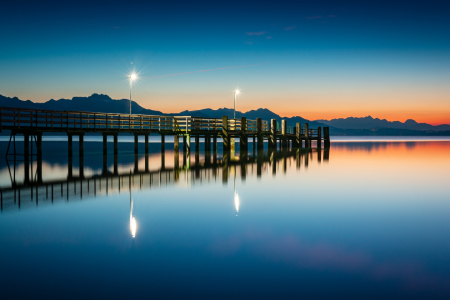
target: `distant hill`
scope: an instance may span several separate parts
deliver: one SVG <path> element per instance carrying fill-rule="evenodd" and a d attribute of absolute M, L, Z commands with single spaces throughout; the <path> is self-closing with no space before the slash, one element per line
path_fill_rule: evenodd
<path fill-rule="evenodd" d="M 311 128 L 316 128 L 319 126 L 330 126 L 330 135 L 357 135 L 362 136 L 367 135 L 390 136 L 450 135 L 450 125 L 444 125 L 434 126 L 423 123 L 418 123 L 413 120 L 408 120 L 404 123 L 396 121 L 392 122 L 385 120 L 375 119 L 369 116 L 364 118 L 354 118 L 310 121 L 299 116 L 288 118 L 284 118 L 265 108 L 260 108 L 246 112 L 236 111 L 236 118 L 246 117 L 248 119 L 254 120 L 259 117 L 265 120 L 275 119 L 279 122 L 283 119 L 287 120 L 288 125 L 293 126 L 298 122 L 303 124 L 308 122 Z M 111 113 L 121 113 L 125 114 L 129 113 L 129 99 L 123 99 L 117 100 L 111 99 L 108 95 L 98 94 L 94 94 L 88 97 L 74 97 L 71 99 L 62 99 L 56 100 L 52 99 L 44 103 L 35 103 L 29 100 L 21 100 L 16 97 L 11 98 L 0 95 L 0 107 L 11 107 L 37 109 L 77 111 L 85 111 Z M 145 114 L 175 116 L 190 116 L 210 118 L 220 118 L 223 116 L 233 117 L 233 109 L 227 108 L 213 109 L 209 108 L 190 111 L 186 110 L 179 113 L 162 113 L 164 112 L 143 108 L 133 100 L 132 105 L 132 112 L 135 114 Z"/>
<path fill-rule="evenodd" d="M 416 121 L 409 119 L 403 123 L 398 121 L 388 121 L 384 119 L 374 118 L 370 116 L 366 116 L 368 117 L 356 118 L 353 117 L 328 120 L 315 120 L 317 122 L 338 128 L 343 129 L 380 129 L 384 128 L 399 129 L 418 130 L 431 131 L 443 131 L 450 130 L 450 125 L 442 125 L 434 126 L 429 124 L 423 123 L 417 123 Z"/>
<path fill-rule="evenodd" d="M 68 99 L 62 99 L 56 100 L 52 99 L 44 103 L 35 103 L 29 100 L 21 100 L 16 97 L 12 98 L 0 95 L 0 106 L 5 107 L 11 107 L 37 109 L 81 111 L 85 111 L 111 113 L 121 113 L 125 114 L 129 113 L 129 100 L 125 99 L 117 100 L 111 99 L 108 95 L 98 94 L 94 94 L 88 97 L 74 97 L 70 100 Z M 210 118 L 222 118 L 223 115 L 233 119 L 234 110 L 229 108 L 222 108 L 215 110 L 210 108 L 190 111 L 186 110 L 179 113 L 164 113 L 160 111 L 145 109 L 132 100 L 132 112 L 135 114 L 147 114 L 177 116 L 190 116 Z M 283 118 L 269 110 L 260 108 L 260 109 L 244 112 L 236 111 L 236 118 L 246 117 L 248 119 L 256 119 L 258 116 L 264 120 L 276 119 L 280 122 Z M 291 118 L 285 118 L 290 126 L 294 126 L 297 121 L 302 123 L 310 122 L 310 125 L 316 127 L 325 125 L 316 122 L 307 120 L 300 117 L 295 117 Z"/>

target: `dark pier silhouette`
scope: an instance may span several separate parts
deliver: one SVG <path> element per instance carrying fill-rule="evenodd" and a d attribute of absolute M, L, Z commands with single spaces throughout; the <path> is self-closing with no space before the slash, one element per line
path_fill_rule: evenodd
<path fill-rule="evenodd" d="M 321 153 L 323 141 L 326 154 L 330 146 L 329 127 L 320 128 L 314 129 L 309 128 L 308 123 L 302 124 L 298 123 L 290 127 L 284 119 L 280 124 L 274 119 L 267 121 L 260 119 L 248 120 L 244 117 L 240 119 L 229 119 L 225 116 L 220 119 L 185 116 L 165 116 L 101 113 L 74 111 L 61 111 L 9 108 L 1 107 L 0 112 L 0 131 L 11 130 L 6 159 L 14 161 L 14 167 L 17 161 L 24 161 L 24 176 L 23 187 L 32 186 L 36 188 L 42 185 L 42 137 L 44 133 L 63 133 L 68 135 L 68 175 L 66 184 L 76 179 L 73 173 L 73 136 L 77 136 L 79 145 L 79 173 L 78 180 L 84 180 L 84 134 L 103 134 L 103 175 L 109 178 L 107 167 L 107 150 L 108 136 L 112 136 L 114 144 L 114 159 L 113 176 L 119 176 L 118 169 L 118 135 L 125 133 L 134 134 L 134 174 L 140 174 L 138 167 L 138 136 L 145 136 L 145 173 L 149 173 L 149 134 L 159 134 L 161 138 L 161 172 L 172 172 L 174 180 L 180 167 L 179 156 L 181 138 L 183 157 L 182 168 L 187 170 L 191 168 L 190 156 L 191 150 L 191 139 L 194 138 L 196 171 L 199 171 L 198 165 L 200 149 L 200 138 L 204 139 L 205 167 L 222 167 L 224 179 L 226 182 L 228 165 L 236 163 L 236 140 L 239 139 L 239 162 L 245 164 L 247 160 L 249 139 L 253 141 L 253 156 L 256 160 L 258 170 L 267 157 L 260 154 L 264 149 L 265 141 L 269 151 L 276 160 L 277 150 L 291 152 L 295 150 L 299 153 L 312 150 L 312 141 L 316 142 L 316 150 Z M 174 170 L 165 170 L 165 136 L 174 136 Z M 16 135 L 23 135 L 24 140 L 23 153 L 16 150 Z M 222 139 L 223 158 L 220 163 L 217 157 L 218 139 Z M 30 177 L 30 159 L 36 159 L 36 174 Z M 20 187 L 16 183 L 14 174 L 13 189 L 20 192 Z M 33 144 L 37 148 L 34 154 Z M 304 159 L 307 166 L 307 154 Z M 55 184 L 61 183 L 52 183 L 52 192 Z"/>

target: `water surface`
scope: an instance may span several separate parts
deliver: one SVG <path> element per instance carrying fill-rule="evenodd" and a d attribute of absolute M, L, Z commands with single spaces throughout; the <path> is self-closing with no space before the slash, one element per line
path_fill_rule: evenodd
<path fill-rule="evenodd" d="M 68 183 L 70 197 L 60 195 L 59 185 L 54 186 L 54 201 L 41 187 L 38 200 L 28 189 L 22 191 L 20 203 L 5 192 L 0 217 L 0 283 L 2 298 L 37 297 L 64 298 L 211 298 L 239 298 L 376 299 L 385 298 L 418 299 L 447 299 L 450 295 L 450 184 L 449 141 L 361 141 L 333 142 L 327 158 L 324 152 L 278 154 L 272 157 L 267 151 L 259 161 L 250 150 L 248 163 L 233 162 L 215 167 L 205 163 L 205 154 L 201 153 L 196 167 L 194 152 L 189 170 L 183 167 L 181 154 L 179 172 L 171 170 L 176 165 L 172 149 L 168 147 L 164 159 L 164 171 L 158 144 L 152 143 L 149 161 L 150 174 L 131 177 L 129 173 L 134 171 L 133 143 L 119 143 L 119 173 L 127 176 L 113 177 L 112 154 L 108 158 L 108 183 L 102 176 L 102 143 L 85 142 L 84 175 L 91 178 L 89 192 L 82 181 L 73 180 Z M 67 145 L 62 139 L 58 141 L 44 142 L 43 182 L 67 181 Z M 11 187 L 10 169 L 3 158 L 0 162 L 0 187 Z M 23 164 L 16 162 L 16 178 L 19 183 L 23 181 Z M 140 144 L 139 171 L 144 171 L 145 158 Z M 4 158 L 7 142 L 0 142 L 0 157 Z M 77 152 L 74 148 L 74 174 L 78 174 Z M 218 162 L 223 162 L 220 146 Z M 96 195 L 92 192 L 95 177 Z"/>

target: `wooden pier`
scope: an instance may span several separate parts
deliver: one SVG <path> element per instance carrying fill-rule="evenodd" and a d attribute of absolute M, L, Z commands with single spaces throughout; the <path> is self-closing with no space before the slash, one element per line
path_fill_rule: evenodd
<path fill-rule="evenodd" d="M 57 111 L 0 107 L 0 133 L 4 130 L 10 130 L 11 134 L 6 156 L 23 156 L 25 167 L 25 180 L 29 179 L 30 139 L 34 140 L 37 149 L 36 154 L 39 169 L 42 162 L 42 134 L 56 132 L 67 134 L 68 142 L 69 177 L 72 177 L 71 170 L 73 154 L 73 136 L 78 136 L 79 144 L 79 160 L 82 171 L 84 162 L 84 134 L 98 133 L 103 135 L 103 167 L 106 172 L 107 150 L 107 136 L 113 136 L 114 146 L 114 174 L 118 174 L 117 170 L 118 152 L 118 133 L 134 134 L 135 173 L 137 171 L 138 151 L 138 136 L 145 136 L 145 153 L 148 158 L 148 138 L 150 134 L 159 134 L 161 138 L 161 151 L 164 160 L 165 136 L 174 136 L 174 152 L 180 151 L 180 139 L 182 138 L 184 156 L 189 155 L 191 151 L 191 139 L 194 138 L 196 161 L 199 153 L 199 139 L 204 138 L 204 152 L 216 158 L 218 138 L 222 138 L 223 154 L 233 156 L 235 152 L 237 139 L 239 139 L 239 148 L 241 157 L 247 155 L 248 151 L 249 139 L 253 141 L 253 153 L 263 150 L 267 140 L 269 150 L 311 149 L 313 140 L 318 149 L 322 148 L 322 140 L 326 149 L 330 146 L 329 127 L 320 128 L 314 129 L 309 128 L 308 123 L 302 124 L 298 123 L 290 127 L 284 119 L 278 124 L 276 118 L 269 121 L 260 119 L 248 120 L 244 117 L 240 119 L 229 119 L 225 116 L 220 119 L 185 116 L 168 116 L 102 113 L 75 111 Z M 23 135 L 25 141 L 23 153 L 18 153 L 14 145 L 14 152 L 10 154 L 11 144 L 15 144 L 16 135 Z M 42 173 L 37 173 L 38 181 L 42 181 Z M 146 160 L 145 171 L 148 171 L 148 160 Z M 79 177 L 83 178 L 85 174 L 81 173 Z"/>

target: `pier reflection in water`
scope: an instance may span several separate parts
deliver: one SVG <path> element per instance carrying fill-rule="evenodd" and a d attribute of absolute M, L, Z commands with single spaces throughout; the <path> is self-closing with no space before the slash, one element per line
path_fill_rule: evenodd
<path fill-rule="evenodd" d="M 171 151 L 167 153 L 150 155 L 143 158 L 144 163 L 136 163 L 132 166 L 120 165 L 115 161 L 116 165 L 110 168 L 116 170 L 116 174 L 107 171 L 97 172 L 87 166 L 83 166 L 76 170 L 81 176 L 74 176 L 73 166 L 68 165 L 64 167 L 46 162 L 35 162 L 30 164 L 31 174 L 30 178 L 24 180 L 24 165 L 16 160 L 7 160 L 7 171 L 9 175 L 9 188 L 5 176 L 6 167 L 2 171 L 1 209 L 22 208 L 31 204 L 37 205 L 62 200 L 68 201 L 130 191 L 130 206 L 132 211 L 133 205 L 131 195 L 132 190 L 157 188 L 175 185 L 182 185 L 187 186 L 220 180 L 226 185 L 229 180 L 229 174 L 233 172 L 233 185 L 236 186 L 237 173 L 244 182 L 247 176 L 255 176 L 259 177 L 270 173 L 275 175 L 278 169 L 285 174 L 287 167 L 287 163 L 294 161 L 298 169 L 303 164 L 307 168 L 310 160 L 315 156 L 318 162 L 321 162 L 323 154 L 324 160 L 329 160 L 329 149 L 323 150 L 319 149 L 297 149 L 281 151 L 261 151 L 250 157 L 245 154 L 240 156 L 230 153 L 218 158 L 216 153 L 195 153 L 195 163 L 191 165 L 191 156 Z M 46 176 L 37 176 L 40 167 L 43 174 L 55 175 L 56 171 L 63 179 L 50 179 L 43 180 Z M 239 212 L 239 197 L 235 188 L 234 195 L 236 211 Z M 159 169 L 152 170 L 148 168 L 156 161 L 160 161 Z M 135 233 L 135 220 L 130 213 L 130 227 Z M 166 156 L 170 156 L 173 162 L 172 166 L 166 167 Z M 144 164 L 147 171 L 139 171 L 139 165 Z M 180 156 L 183 156 L 183 166 L 179 164 Z M 64 169 L 68 170 L 66 176 L 63 175 Z"/>
<path fill-rule="evenodd" d="M 115 175 L 113 159 L 109 160 L 104 173 L 101 143 L 85 142 L 84 178 L 80 178 L 78 155 L 74 156 L 72 177 L 68 177 L 67 144 L 43 142 L 43 147 L 51 147 L 55 151 L 43 151 L 42 182 L 33 177 L 24 185 L 23 162 L 16 161 L 16 182 L 12 163 L 9 169 L 5 161 L 0 162 L 0 181 L 3 188 L 3 209 L 0 215 L 0 260 L 2 280 L 0 286 L 2 298 L 54 297 L 61 294 L 66 298 L 157 298 L 234 299 L 238 298 L 375 299 L 448 299 L 450 295 L 450 238 L 450 208 L 448 179 L 450 175 L 450 142 L 367 142 L 333 143 L 328 153 L 321 149 L 306 153 L 298 151 L 250 153 L 243 159 L 238 150 L 235 157 L 211 154 L 209 163 L 205 151 L 184 160 L 181 150 L 177 158 L 168 144 L 164 158 L 159 153 L 160 145 L 151 145 L 147 172 L 145 155 L 139 155 L 136 173 L 133 144 L 119 143 L 120 154 Z"/>

